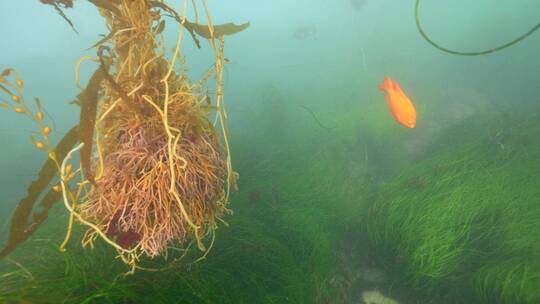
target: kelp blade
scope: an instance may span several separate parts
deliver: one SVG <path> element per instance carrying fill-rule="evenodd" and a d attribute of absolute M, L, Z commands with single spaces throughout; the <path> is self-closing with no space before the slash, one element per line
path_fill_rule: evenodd
<path fill-rule="evenodd" d="M 46 217 L 48 209 L 60 198 L 58 194 L 54 194 L 49 191 L 42 201 L 43 210 L 29 223 L 30 217 L 35 204 L 41 194 L 50 187 L 51 182 L 57 173 L 57 167 L 53 160 L 48 158 L 42 167 L 39 172 L 38 179 L 31 183 L 27 190 L 28 195 L 19 202 L 11 219 L 9 236 L 6 244 L 0 252 L 0 258 L 3 258 L 15 250 L 20 244 L 28 239 L 37 229 Z M 78 140 L 78 127 L 76 126 L 69 130 L 60 141 L 55 148 L 55 152 L 57 159 L 63 159 L 72 148 L 74 147 Z"/>
<path fill-rule="evenodd" d="M 214 37 L 220 37 L 226 35 L 230 35 L 235 34 L 244 30 L 250 26 L 250 22 L 246 22 L 246 23 L 239 25 L 233 23 L 229 23 L 217 25 L 214 25 Z M 186 28 L 190 27 L 199 35 L 204 38 L 211 39 L 212 35 L 207 25 L 204 25 L 195 23 L 191 23 L 186 21 Z"/>
<path fill-rule="evenodd" d="M 87 178 L 90 182 L 93 182 L 93 175 L 91 169 L 91 156 L 93 144 L 93 138 L 97 111 L 97 107 L 100 87 L 102 82 L 104 79 L 104 73 L 102 69 L 98 68 L 91 77 L 85 90 L 77 98 L 81 107 L 80 113 L 79 132 L 79 141 L 84 144 L 84 145 L 80 152 L 81 162 L 81 166 Z"/>

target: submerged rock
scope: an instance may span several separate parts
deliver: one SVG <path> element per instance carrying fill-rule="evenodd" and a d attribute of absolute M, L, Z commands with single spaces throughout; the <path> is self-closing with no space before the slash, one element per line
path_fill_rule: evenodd
<path fill-rule="evenodd" d="M 362 298 L 363 304 L 399 304 L 399 302 L 395 300 L 385 296 L 380 292 L 376 290 L 370 290 L 368 291 L 364 291 L 362 294 Z"/>

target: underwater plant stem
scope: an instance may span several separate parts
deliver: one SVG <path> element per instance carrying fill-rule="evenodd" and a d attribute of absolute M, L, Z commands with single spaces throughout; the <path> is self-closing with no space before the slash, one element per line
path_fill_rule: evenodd
<path fill-rule="evenodd" d="M 320 122 L 320 121 L 312 110 L 306 106 L 302 105 L 299 106 L 301 107 L 307 111 L 307 112 L 311 114 L 311 115 L 320 127 L 329 131 L 332 130 L 331 128 L 327 127 Z"/>
<path fill-rule="evenodd" d="M 122 99 L 118 97 L 98 118 L 95 124 L 96 139 L 95 139 L 97 155 L 98 155 L 99 166 L 97 170 L 95 178 L 96 180 L 102 177 L 104 172 L 104 164 L 103 151 L 100 136 L 101 132 L 101 128 L 99 123 L 113 110 Z M 134 94 L 144 86 L 144 83 L 141 83 L 130 92 L 126 95 L 131 96 Z"/>
<path fill-rule="evenodd" d="M 121 252 L 128 253 L 132 253 L 136 250 L 134 248 L 127 250 L 123 248 L 107 237 L 105 233 L 98 227 L 92 223 L 85 220 L 81 215 L 76 212 L 69 202 L 68 193 L 70 194 L 68 182 L 69 184 L 68 174 L 66 174 L 66 167 L 68 162 L 72 157 L 73 153 L 81 149 L 84 145 L 84 143 L 81 143 L 68 152 L 66 156 L 63 160 L 61 165 L 60 176 L 62 191 L 62 195 L 65 207 L 67 208 L 69 212 L 75 216 L 80 222 L 90 227 L 104 239 L 107 243 L 115 248 Z"/>
<path fill-rule="evenodd" d="M 108 67 L 105 63 L 103 55 L 103 51 L 111 52 L 109 48 L 104 46 L 100 46 L 98 50 L 98 55 L 100 63 L 100 68 L 103 74 L 104 79 L 107 81 L 116 92 L 128 106 L 128 108 L 134 112 L 136 117 L 140 120 L 140 114 L 136 106 L 133 101 L 127 95 L 122 89 L 116 80 L 115 81 L 108 71 Z"/>
<path fill-rule="evenodd" d="M 194 19 L 195 17 L 194 21 L 197 25 L 198 23 L 198 13 L 197 6 L 195 0 L 191 0 L 194 12 Z"/>
<path fill-rule="evenodd" d="M 67 230 L 66 235 L 63 241 L 59 247 L 59 248 L 61 252 L 65 252 L 66 250 L 65 248 L 67 245 L 71 236 L 73 227 L 74 219 L 74 214 L 71 212 L 69 217 L 68 226 Z M 71 194 L 71 192 L 69 193 L 73 202 L 74 202 L 73 207 L 74 208 L 76 207 L 75 204 L 76 201 Z"/>
<path fill-rule="evenodd" d="M 232 174 L 232 163 L 229 143 L 228 140 L 228 134 L 226 126 L 226 121 L 225 123 L 226 118 L 224 118 L 222 113 L 218 111 L 218 114 L 222 128 L 223 136 L 225 144 L 227 156 L 227 185 L 226 194 L 224 202 L 227 202 L 229 198 L 231 185 L 231 181 L 233 177 Z M 222 99 L 218 96 L 218 100 Z"/>
<path fill-rule="evenodd" d="M 82 56 L 76 63 L 75 68 L 75 81 L 76 85 L 79 89 L 84 90 L 84 88 L 80 86 L 80 65 L 84 62 L 90 60 L 99 62 L 99 58 L 95 57 L 97 56 L 84 55 L 86 56 Z"/>
<path fill-rule="evenodd" d="M 469 52 L 457 51 L 453 50 L 443 47 L 432 40 L 426 33 L 422 27 L 420 23 L 419 16 L 419 6 L 420 0 L 416 0 L 415 9 L 415 14 L 416 26 L 423 39 L 436 48 L 444 52 L 455 55 L 466 56 L 475 56 L 488 54 L 503 50 L 517 43 L 526 38 L 540 28 L 540 23 L 534 26 L 528 31 L 520 36 L 509 42 L 496 47 L 481 51 Z"/>
<path fill-rule="evenodd" d="M 173 195 L 179 206 L 180 210 L 186 221 L 194 230 L 195 237 L 196 237 L 198 246 L 200 250 L 205 251 L 205 247 L 202 242 L 199 232 L 200 226 L 196 225 L 189 216 L 179 195 L 176 189 L 176 174 L 174 166 L 174 160 L 178 157 L 176 150 L 177 144 L 181 138 L 182 135 L 180 130 L 177 130 L 176 135 L 171 132 L 171 128 L 168 122 L 169 98 L 170 94 L 168 80 L 172 73 L 178 57 L 182 43 L 185 18 L 185 16 L 187 9 L 187 1 L 183 0 L 183 13 L 182 22 L 180 26 L 177 42 L 168 70 L 166 74 L 161 81 L 163 83 L 165 91 L 163 111 L 161 108 L 158 112 L 161 116 L 163 121 L 164 127 L 168 137 L 167 148 L 169 160 L 170 182 L 169 192 Z M 187 164 L 187 160 L 181 158 L 184 162 L 184 168 Z M 145 97 L 146 101 L 150 100 L 149 97 Z M 155 103 L 151 103 L 156 107 Z"/>
<path fill-rule="evenodd" d="M 223 136 L 226 148 L 227 158 L 227 186 L 225 200 L 227 202 L 230 194 L 231 182 L 233 177 L 231 156 L 226 125 L 227 115 L 224 105 L 222 86 L 223 64 L 224 42 L 223 36 L 220 36 L 220 48 L 218 49 L 216 45 L 216 40 L 214 34 L 214 28 L 206 0 L 202 0 L 203 6 L 204 8 L 210 34 L 210 40 L 216 59 L 215 70 L 217 90 L 216 90 L 218 111 L 217 116 L 220 122 L 223 134 Z"/>
<path fill-rule="evenodd" d="M 207 19 L 208 25 L 207 24 L 210 33 L 212 45 L 215 51 L 216 49 L 215 43 L 214 28 L 211 17 L 209 13 L 208 5 L 206 0 L 202 0 L 203 6 L 205 10 L 205 14 Z"/>
<path fill-rule="evenodd" d="M 169 68 L 166 74 L 162 80 L 162 82 L 166 82 L 172 73 L 178 57 L 182 42 L 183 36 L 184 23 L 186 19 L 185 14 L 186 16 L 187 5 L 187 1 L 185 0 L 183 2 L 183 8 L 184 10 L 182 18 L 182 22 L 180 23 L 179 30 L 176 47 L 170 62 Z"/>
<path fill-rule="evenodd" d="M 74 196 L 70 191 L 69 193 L 70 199 L 71 199 L 73 203 L 72 207 L 74 210 L 77 206 L 77 202 L 78 202 L 83 189 L 85 188 L 83 184 L 89 183 L 89 181 L 85 179 L 84 172 L 82 169 L 82 163 L 81 165 L 81 169 L 77 170 L 80 175 L 81 180 L 84 180 L 79 185 L 76 196 L 75 194 Z M 68 227 L 64 241 L 61 244 L 59 248 L 61 252 L 65 252 L 67 244 L 68 243 L 72 233 L 74 221 L 74 213 L 70 213 L 69 221 L 68 223 Z M 74 173 L 73 176 L 75 175 Z"/>

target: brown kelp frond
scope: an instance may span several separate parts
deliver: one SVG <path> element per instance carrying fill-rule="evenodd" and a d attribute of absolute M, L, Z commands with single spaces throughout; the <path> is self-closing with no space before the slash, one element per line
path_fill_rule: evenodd
<path fill-rule="evenodd" d="M 205 38 L 210 39 L 214 37 L 218 38 L 225 35 L 232 35 L 242 31 L 249 27 L 250 23 L 248 22 L 238 25 L 231 23 L 222 24 L 218 25 L 214 25 L 213 36 L 209 28 L 207 25 L 203 25 L 194 23 L 186 22 L 185 26 L 193 29 L 195 33 Z"/>
<path fill-rule="evenodd" d="M 162 2 L 141 0 L 117 2 L 92 1 L 100 10 L 111 32 L 98 45 L 98 57 L 103 79 L 99 92 L 94 91 L 98 99 L 81 117 L 89 128 L 93 124 L 93 134 L 88 129 L 82 142 L 63 160 L 61 168 L 61 181 L 64 204 L 71 214 L 67 235 L 61 248 L 65 248 L 75 219 L 89 228 L 82 241 L 84 246 L 92 246 L 99 237 L 116 249 L 124 262 L 130 265 L 132 271 L 138 268 L 137 263 L 141 256 L 154 257 L 167 254 L 169 246 L 182 247 L 193 242 L 206 256 L 214 238 L 206 238 L 213 235 L 219 221 L 228 211 L 227 206 L 230 189 L 235 187 L 236 176 L 232 169 L 224 106 L 222 73 L 225 62 L 223 34 L 214 32 L 210 39 L 215 56 L 215 64 L 200 82 L 191 82 L 187 76 L 187 68 L 180 52 L 184 27 L 180 27 L 177 42 L 171 57 L 165 56 L 166 48 L 161 33 L 165 26 L 160 10 L 173 15 L 181 22 L 185 19 L 185 10 L 181 15 Z M 203 88 L 211 75 L 216 78 L 215 100 L 211 99 Z M 68 162 L 71 154 L 81 150 L 81 169 L 74 169 Z M 95 181 L 90 185 L 82 172 L 95 172 Z M 76 177 L 80 177 L 80 183 L 69 183 Z M 215 116 L 216 122 L 210 121 L 210 114 Z M 209 28 L 215 29 L 208 17 Z M 178 64 L 183 68 L 177 73 Z"/>
<path fill-rule="evenodd" d="M 116 0 L 87 0 L 90 2 L 96 6 L 96 7 L 109 11 L 116 16 L 120 16 L 122 15 L 120 10 L 117 5 L 121 3 L 120 2 Z"/>
<path fill-rule="evenodd" d="M 41 3 L 46 4 L 53 5 L 57 5 L 65 8 L 69 8 L 73 7 L 73 0 L 40 0 Z"/>
<path fill-rule="evenodd" d="M 50 158 L 54 159 L 54 151 L 49 140 L 49 135 L 52 131 L 51 127 L 44 123 L 44 112 L 42 108 L 40 100 L 37 97 L 32 108 L 23 96 L 23 89 L 24 83 L 17 71 L 14 69 L 9 68 L 4 70 L 0 76 L 0 84 L 2 84 L 5 89 L 1 90 L 9 95 L 9 101 L 5 100 L 0 100 L 2 107 L 7 109 L 12 110 L 16 113 L 24 115 L 36 122 L 40 131 L 40 137 L 39 139 L 32 135 L 31 138 L 33 144 L 40 150 L 44 150 L 48 152 Z"/>
<path fill-rule="evenodd" d="M 78 97 L 79 102 L 81 107 L 80 111 L 79 132 L 79 141 L 84 144 L 84 145 L 80 152 L 81 167 L 87 179 L 92 183 L 94 183 L 93 174 L 91 168 L 91 156 L 93 145 L 93 140 L 97 111 L 98 100 L 101 84 L 104 78 L 104 74 L 103 69 L 98 69 L 92 75 L 86 88 Z"/>
<path fill-rule="evenodd" d="M 79 127 L 74 128 L 53 148 L 49 139 L 51 129 L 44 121 L 44 112 L 38 99 L 30 106 L 22 95 L 23 83 L 15 69 L 6 69 L 0 75 L 0 106 L 31 118 L 39 126 L 40 134 L 30 137 L 36 148 L 47 151 L 48 159 L 35 182 L 30 185 L 27 197 L 20 202 L 13 217 L 8 244 L 0 253 L 0 257 L 8 254 L 31 235 L 47 217 L 49 209 L 60 196 L 70 214 L 66 236 L 59 248 L 64 251 L 76 221 L 89 228 L 82 240 L 83 246 L 92 246 L 98 238 L 115 248 L 124 262 L 134 271 L 141 257 L 166 256 L 170 246 L 190 248 L 196 243 L 204 258 L 212 246 L 218 221 L 229 211 L 227 207 L 230 191 L 235 188 L 237 175 L 233 172 L 228 138 L 223 88 L 224 36 L 245 29 L 248 24 L 238 26 L 231 24 L 213 26 L 205 0 L 202 0 L 208 25 L 186 22 L 187 1 L 182 2 L 184 11 L 180 14 L 162 2 L 142 0 L 120 1 L 91 0 L 107 23 L 110 34 L 97 44 L 97 58 L 85 56 L 76 65 L 76 84 L 80 64 L 87 60 L 96 60 L 100 65 L 75 103 L 81 106 Z M 208 39 L 213 50 L 215 63 L 201 81 L 193 82 L 187 78 L 187 67 L 180 52 L 184 29 L 188 30 L 197 42 L 195 34 Z M 168 57 L 162 33 L 165 24 L 161 11 L 172 14 L 181 24 L 172 56 Z M 215 77 L 215 96 L 210 97 L 204 87 L 211 76 Z M 71 7 L 72 1 L 52 1 L 41 1 L 59 7 Z M 81 167 L 70 163 L 73 154 L 80 151 Z M 60 184 L 45 192 L 55 177 L 59 171 Z M 40 197 L 43 210 L 33 214 L 32 210 Z"/>
<path fill-rule="evenodd" d="M 186 18 L 181 18 L 178 12 L 163 2 L 150 0 L 148 3 L 151 8 L 158 8 L 163 10 L 169 13 L 175 20 L 181 24 L 183 24 L 190 34 L 197 47 L 197 48 L 201 48 L 200 43 L 194 32 L 193 28 L 185 26 L 187 22 Z"/>
<path fill-rule="evenodd" d="M 37 179 L 31 183 L 27 190 L 27 196 L 20 200 L 11 219 L 9 236 L 6 244 L 0 252 L 0 258 L 5 257 L 16 249 L 19 245 L 30 237 L 47 217 L 48 211 L 52 206 L 60 197 L 60 193 L 57 188 L 50 188 L 51 182 L 58 172 L 56 161 L 49 157 L 41 168 Z M 77 143 L 78 137 L 77 126 L 68 131 L 59 142 L 54 149 L 54 155 L 60 159 L 64 158 L 69 151 Z M 32 211 L 37 200 L 46 189 L 50 190 L 41 201 L 42 210 L 32 216 Z"/>
<path fill-rule="evenodd" d="M 9 95 L 9 101 L 2 101 L 3 108 L 12 110 L 16 113 L 24 115 L 37 123 L 39 130 L 39 138 L 34 135 L 31 136 L 31 141 L 36 148 L 47 152 L 48 158 L 39 172 L 38 179 L 31 183 L 27 190 L 28 195 L 19 202 L 11 219 L 10 231 L 7 243 L 0 253 L 0 258 L 5 256 L 14 250 L 34 232 L 46 218 L 48 210 L 58 196 L 51 191 L 42 198 L 41 204 L 44 208 L 40 213 L 36 213 L 31 219 L 32 212 L 36 202 L 42 194 L 50 185 L 60 167 L 58 159 L 64 158 L 68 152 L 75 144 L 78 138 L 78 134 L 77 127 L 72 128 L 60 141 L 54 148 L 49 138 L 52 131 L 51 127 L 46 124 L 44 120 L 44 111 L 42 108 L 40 100 L 36 98 L 33 108 L 29 105 L 23 95 L 23 89 L 24 85 L 23 81 L 18 73 L 15 69 L 5 69 L 0 75 L 0 83 L 8 90 L 1 90 Z M 60 190 L 55 187 L 56 193 Z"/>
<path fill-rule="evenodd" d="M 213 25 L 213 29 L 211 31 L 208 25 L 200 24 L 193 22 L 189 22 L 186 18 L 182 18 L 177 12 L 166 4 L 162 2 L 158 1 L 147 1 L 151 7 L 156 7 L 164 10 L 171 14 L 175 18 L 177 22 L 181 23 L 188 31 L 192 37 L 198 48 L 200 48 L 200 43 L 195 33 L 204 38 L 211 39 L 218 38 L 225 35 L 231 35 L 240 32 L 249 27 L 250 23 L 248 22 L 240 25 L 236 25 L 233 23 L 229 23 L 218 25 Z"/>
<path fill-rule="evenodd" d="M 66 16 L 62 9 L 63 8 L 69 8 L 73 7 L 73 0 L 40 0 L 41 3 L 45 4 L 52 5 L 60 16 L 68 23 L 75 33 L 79 34 L 78 33 L 74 26 L 73 22 Z"/>
<path fill-rule="evenodd" d="M 110 48 L 106 46 L 100 46 L 98 49 L 98 56 L 100 63 L 101 76 L 105 79 L 127 106 L 129 110 L 135 110 L 136 107 L 130 98 L 119 84 L 113 78 L 109 73 L 109 64 L 106 63 L 105 55 L 102 53 L 106 51 L 110 53 Z"/>

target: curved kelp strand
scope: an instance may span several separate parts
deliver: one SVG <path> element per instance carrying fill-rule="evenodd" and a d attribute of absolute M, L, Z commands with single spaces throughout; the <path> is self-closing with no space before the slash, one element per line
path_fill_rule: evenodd
<path fill-rule="evenodd" d="M 60 16 L 68 23 L 74 32 L 78 34 L 78 32 L 75 28 L 74 24 L 73 23 L 65 14 L 62 9 L 62 7 L 65 8 L 69 8 L 73 7 L 73 1 L 71 0 L 40 0 L 41 3 L 45 4 L 52 5 Z"/>
<path fill-rule="evenodd" d="M 91 168 L 91 156 L 93 144 L 94 129 L 95 127 L 97 108 L 100 86 L 105 77 L 102 69 L 98 69 L 93 74 L 85 90 L 78 96 L 78 100 L 81 106 L 80 115 L 79 140 L 84 145 L 80 152 L 81 166 L 88 180 L 94 184 L 94 180 Z"/>
<path fill-rule="evenodd" d="M 229 23 L 217 25 L 213 25 L 213 33 L 211 33 L 207 25 L 190 22 L 186 19 L 181 17 L 176 11 L 164 3 L 157 1 L 148 1 L 150 7 L 156 7 L 164 10 L 171 14 L 175 18 L 177 22 L 181 23 L 184 27 L 189 32 L 195 43 L 198 48 L 200 48 L 200 43 L 195 34 L 207 39 L 211 39 L 215 37 L 219 37 L 225 35 L 232 35 L 242 31 L 249 27 L 250 23 L 248 22 L 238 25 L 233 23 Z"/>
<path fill-rule="evenodd" d="M 300 107 L 307 111 L 312 117 L 320 127 L 328 131 L 331 131 L 333 128 L 325 126 L 317 117 L 315 113 L 309 107 L 302 105 L 300 105 Z"/>
<path fill-rule="evenodd" d="M 28 195 L 19 202 L 11 219 L 10 230 L 8 240 L 6 244 L 0 252 L 0 258 L 3 258 L 12 252 L 22 243 L 27 240 L 46 218 L 48 213 L 48 209 L 60 198 L 60 193 L 49 191 L 42 200 L 40 205 L 44 208 L 41 212 L 34 215 L 33 219 L 29 222 L 35 204 L 44 190 L 49 188 L 51 182 L 58 172 L 57 166 L 54 160 L 49 157 L 39 172 L 38 179 L 31 183 L 27 191 Z M 78 128 L 74 127 L 69 130 L 55 147 L 55 154 L 58 159 L 63 159 L 77 142 L 78 138 Z"/>
<path fill-rule="evenodd" d="M 175 10 L 164 3 L 163 2 L 155 1 L 148 1 L 149 6 L 153 8 L 159 8 L 169 13 L 175 20 L 181 24 L 183 24 L 186 29 L 189 33 L 194 41 L 198 49 L 201 49 L 200 42 L 196 36 L 193 29 L 189 26 L 190 23 L 184 18 L 181 17 Z"/>
<path fill-rule="evenodd" d="M 444 52 L 455 55 L 466 56 L 475 56 L 488 54 L 500 51 L 514 45 L 519 42 L 523 40 L 540 28 L 540 23 L 534 26 L 529 30 L 525 33 L 520 36 L 509 42 L 496 47 L 481 51 L 469 52 L 457 51 L 446 48 L 438 44 L 431 39 L 426 33 L 422 27 L 420 23 L 419 12 L 419 6 L 420 0 L 416 0 L 415 9 L 415 14 L 416 26 L 419 32 L 423 38 L 425 40 L 434 47 Z"/>
<path fill-rule="evenodd" d="M 108 66 L 105 61 L 105 57 L 103 53 L 104 51 L 111 52 L 110 48 L 106 46 L 100 46 L 97 53 L 100 63 L 100 70 L 101 68 L 103 78 L 107 81 L 128 107 L 131 110 L 136 110 L 136 106 L 119 84 L 117 83 L 111 75 L 108 70 Z"/>

